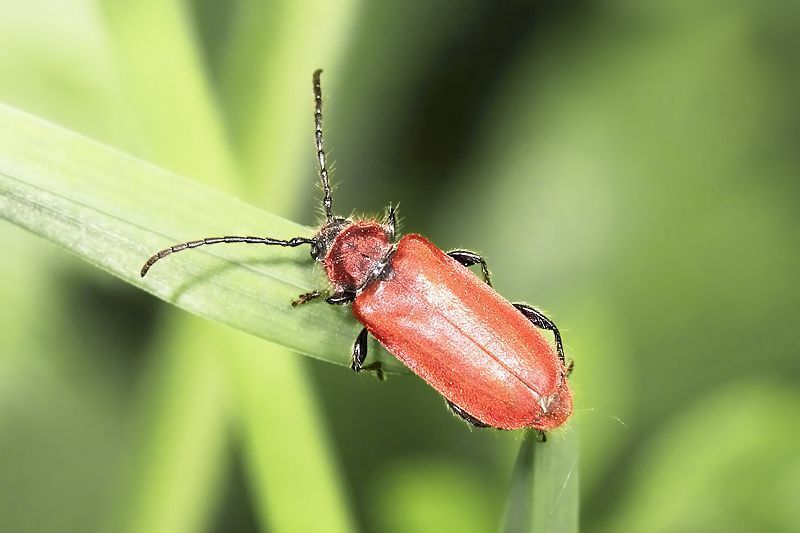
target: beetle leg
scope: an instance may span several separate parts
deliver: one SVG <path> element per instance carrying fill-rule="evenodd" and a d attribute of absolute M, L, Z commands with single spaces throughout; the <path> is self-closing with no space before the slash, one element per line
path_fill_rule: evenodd
<path fill-rule="evenodd" d="M 486 261 L 481 256 L 474 252 L 467 250 L 456 249 L 446 252 L 447 255 L 466 267 L 468 267 L 480 263 L 484 281 L 491 287 L 490 273 Z"/>
<path fill-rule="evenodd" d="M 565 357 L 560 332 L 552 321 L 539 311 L 532 307 L 521 303 L 514 303 L 513 306 L 519 310 L 532 324 L 541 329 L 552 331 L 555 338 L 557 352 L 562 364 L 566 365 Z M 570 364 L 570 373 L 571 369 L 572 364 Z"/>
<path fill-rule="evenodd" d="M 377 378 L 382 382 L 385 378 L 381 365 L 379 361 L 374 362 L 367 365 L 363 364 L 367 355 L 367 348 L 368 332 L 366 328 L 363 328 L 356 340 L 353 346 L 352 355 L 351 369 L 357 372 L 361 372 L 365 371 L 374 372 Z"/>
<path fill-rule="evenodd" d="M 356 292 L 346 291 L 340 291 L 326 297 L 326 302 L 333 305 L 344 305 L 349 304 L 353 302 L 356 296 Z"/>
<path fill-rule="evenodd" d="M 322 296 L 322 292 L 315 290 L 310 292 L 301 294 L 296 299 L 292 301 L 291 306 L 295 307 L 299 305 L 302 305 Z"/>
<path fill-rule="evenodd" d="M 463 419 L 467 422 L 475 427 L 479 428 L 483 428 L 490 427 L 489 425 L 477 419 L 469 414 L 463 409 L 456 405 L 452 402 L 450 400 L 446 400 L 446 402 L 451 411 Z"/>
<path fill-rule="evenodd" d="M 295 307 L 309 302 L 320 297 L 325 297 L 326 302 L 333 305 L 344 305 L 352 303 L 356 295 L 354 292 L 344 291 L 338 292 L 330 295 L 326 292 L 315 290 L 310 292 L 301 294 L 292 302 L 292 306 Z"/>
<path fill-rule="evenodd" d="M 353 346 L 352 353 L 352 358 L 351 369 L 357 372 L 360 372 L 367 355 L 367 348 L 368 332 L 366 328 L 363 328 L 356 340 Z"/>

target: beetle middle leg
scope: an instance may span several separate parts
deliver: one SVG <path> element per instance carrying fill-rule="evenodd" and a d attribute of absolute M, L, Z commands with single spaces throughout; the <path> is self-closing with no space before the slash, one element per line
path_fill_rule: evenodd
<path fill-rule="evenodd" d="M 534 308 L 525 304 L 519 303 L 514 303 L 513 306 L 519 310 L 532 324 L 541 329 L 552 331 L 555 337 L 556 349 L 562 364 L 566 365 L 565 358 L 561 336 L 559 330 L 553 322 L 541 312 Z M 570 364 L 569 373 L 572 369 L 572 364 Z"/>
<path fill-rule="evenodd" d="M 447 255 L 466 267 L 468 267 L 479 263 L 481 266 L 482 275 L 485 282 L 491 287 L 490 273 L 486 261 L 478 254 L 468 250 L 457 249 L 446 252 Z"/>
<path fill-rule="evenodd" d="M 446 402 L 451 411 L 473 426 L 479 428 L 486 428 L 491 426 L 483 422 L 470 415 L 466 411 L 449 400 L 446 400 Z"/>
<path fill-rule="evenodd" d="M 367 349 L 368 331 L 364 327 L 356 339 L 352 349 L 352 356 L 351 369 L 358 373 L 366 371 L 375 373 L 376 378 L 381 381 L 385 380 L 385 376 L 380 362 L 376 361 L 367 365 L 363 365 L 367 355 Z"/>

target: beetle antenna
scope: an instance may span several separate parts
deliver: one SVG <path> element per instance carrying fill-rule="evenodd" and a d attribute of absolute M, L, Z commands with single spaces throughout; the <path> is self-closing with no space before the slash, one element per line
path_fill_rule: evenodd
<path fill-rule="evenodd" d="M 323 205 L 326 217 L 329 222 L 333 219 L 331 192 L 328 171 L 326 165 L 326 158 L 323 143 L 322 120 L 322 96 L 320 78 L 322 70 L 318 68 L 313 74 L 313 85 L 315 105 L 314 122 L 315 120 L 315 141 L 319 166 L 319 173 L 324 192 Z"/>
<path fill-rule="evenodd" d="M 176 252 L 194 248 L 205 245 L 224 243 L 247 243 L 254 244 L 275 245 L 289 247 L 295 247 L 304 244 L 314 244 L 316 241 L 312 239 L 297 237 L 287 240 L 272 239 L 264 237 L 242 236 L 225 236 L 219 237 L 205 238 L 173 245 L 160 251 L 152 256 L 146 261 L 141 270 L 140 276 L 144 277 L 152 266 L 161 259 Z"/>

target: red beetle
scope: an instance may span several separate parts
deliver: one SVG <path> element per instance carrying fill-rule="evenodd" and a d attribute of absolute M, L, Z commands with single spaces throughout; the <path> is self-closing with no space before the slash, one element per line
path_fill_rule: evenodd
<path fill-rule="evenodd" d="M 352 349 L 352 369 L 358 372 L 370 369 L 382 377 L 380 362 L 364 365 L 367 352 L 367 333 L 371 333 L 391 353 L 444 396 L 451 409 L 474 426 L 506 429 L 533 428 L 542 432 L 562 425 L 572 413 L 572 397 L 567 378 L 573 366 L 565 364 L 561 335 L 552 321 L 529 305 L 508 302 L 492 289 L 486 261 L 477 254 L 463 249 L 444 253 L 421 235 L 409 234 L 395 241 L 395 211 L 390 205 L 385 221 L 355 221 L 334 215 L 323 144 L 320 69 L 313 74 L 315 106 L 315 136 L 326 221 L 312 239 L 300 237 L 284 240 L 260 237 L 225 236 L 186 242 L 162 250 L 147 260 L 141 271 L 142 278 L 156 261 L 175 252 L 216 243 L 251 243 L 294 247 L 309 243 L 312 257 L 323 264 L 333 291 L 314 291 L 300 295 L 291 305 L 295 306 L 323 296 L 329 304 L 351 304 L 356 318 L 364 325 Z M 483 282 L 465 267 L 478 264 L 482 267 Z M 539 330 L 551 330 L 556 341 L 552 346 Z"/>

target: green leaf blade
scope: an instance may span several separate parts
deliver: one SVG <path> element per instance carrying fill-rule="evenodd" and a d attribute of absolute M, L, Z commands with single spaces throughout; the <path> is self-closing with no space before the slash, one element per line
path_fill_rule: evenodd
<path fill-rule="evenodd" d="M 547 442 L 542 442 L 534 430 L 529 430 L 524 436 L 513 472 L 504 521 L 501 531 L 505 533 L 578 533 L 578 436 L 573 426 L 566 431 L 560 431 L 548 437 Z"/>
<path fill-rule="evenodd" d="M 346 309 L 312 304 L 295 309 L 289 304 L 299 293 L 325 286 L 325 279 L 305 250 L 263 246 L 221 245 L 204 247 L 168 257 L 156 264 L 144 280 L 139 277 L 139 270 L 149 255 L 177 242 L 227 234 L 261 235 L 279 238 L 312 235 L 312 230 L 281 218 L 8 107 L 0 105 L 0 216 L 56 243 L 98 267 L 194 314 L 214 320 L 323 360 L 346 365 L 357 326 Z M 386 360 L 388 367 L 398 369 L 398 363 Z"/>

